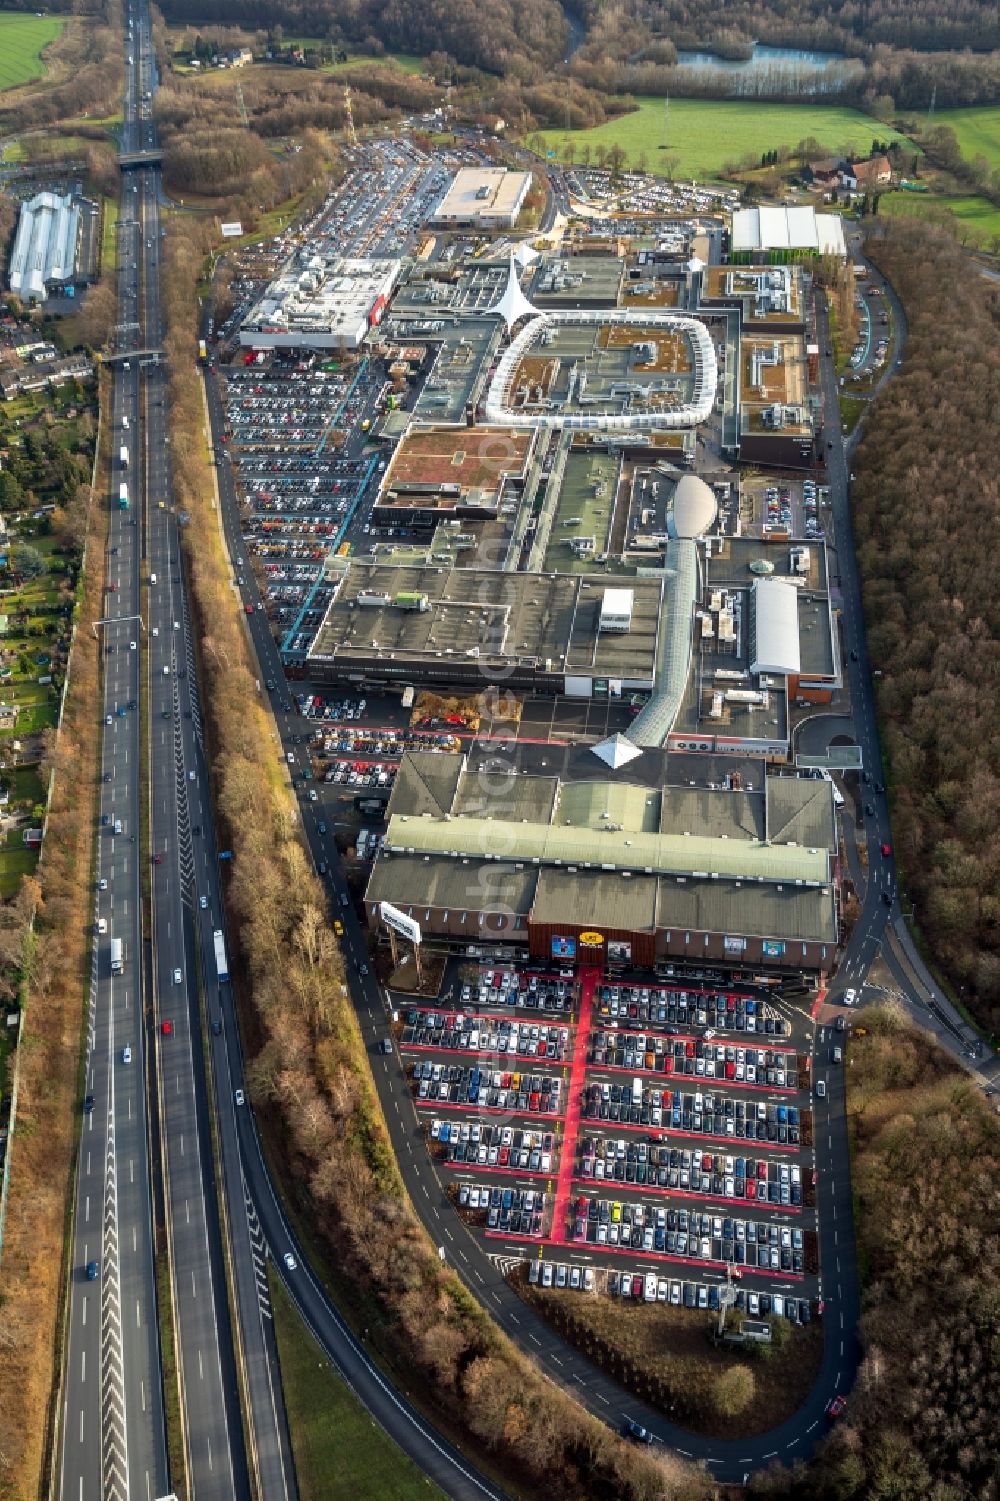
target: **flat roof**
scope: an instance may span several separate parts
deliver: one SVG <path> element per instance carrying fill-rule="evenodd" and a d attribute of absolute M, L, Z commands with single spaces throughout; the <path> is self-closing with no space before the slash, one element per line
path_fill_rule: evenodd
<path fill-rule="evenodd" d="M 502 168 L 470 168 L 458 169 L 432 215 L 433 220 L 449 219 L 461 221 L 479 218 L 515 218 L 530 184 L 530 173 Z"/>
<path fill-rule="evenodd" d="M 447 855 L 457 858 L 513 860 L 548 866 L 581 865 L 600 870 L 794 884 L 825 885 L 829 879 L 828 850 L 780 844 L 765 844 L 694 834 L 689 836 L 614 829 L 609 825 L 602 831 L 533 822 L 450 816 L 447 820 L 393 814 L 390 818 L 384 845 L 391 851 Z"/>
<path fill-rule="evenodd" d="M 798 611 L 799 629 L 800 675 L 805 678 L 814 676 L 839 679 L 839 656 L 829 586 L 827 548 L 823 538 L 776 543 L 745 535 L 713 539 L 712 554 L 705 564 L 708 593 L 721 586 L 748 589 L 755 578 L 754 565 L 768 564 L 773 578 L 793 580 L 799 590 Z M 793 552 L 805 566 L 803 571 L 796 571 L 792 565 Z"/>
<path fill-rule="evenodd" d="M 364 327 L 379 298 L 387 299 L 398 278 L 401 262 L 389 259 L 355 259 L 315 254 L 302 259 L 297 254 L 269 284 L 242 324 L 240 338 L 241 344 L 252 344 L 255 335 L 325 334 L 335 338 L 339 335 L 354 336 Z"/>
<path fill-rule="evenodd" d="M 486 427 L 466 428 L 412 426 L 399 443 L 383 479 L 382 494 L 395 489 L 404 491 L 411 486 L 440 488 L 458 486 L 463 496 L 473 490 L 493 497 L 508 476 L 523 477 L 534 440 L 533 433 Z"/>
<path fill-rule="evenodd" d="M 402 662 L 434 664 L 438 670 L 448 657 L 456 664 L 478 660 L 486 679 L 512 661 L 536 671 L 581 678 L 602 677 L 639 683 L 652 679 L 663 581 L 657 577 L 636 579 L 630 631 L 609 633 L 598 630 L 603 589 L 599 580 L 561 573 L 502 573 L 486 568 L 458 568 L 433 562 L 398 566 L 391 560 L 352 560 L 317 632 L 309 654 L 311 661 L 339 656 L 363 657 L 374 671 L 381 656 Z M 427 596 L 427 609 L 401 609 L 395 601 L 400 593 Z M 389 597 L 381 603 L 358 604 L 361 595 Z"/>

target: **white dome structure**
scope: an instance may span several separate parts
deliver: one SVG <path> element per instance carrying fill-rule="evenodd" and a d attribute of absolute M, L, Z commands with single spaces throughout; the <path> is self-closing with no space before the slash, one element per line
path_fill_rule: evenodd
<path fill-rule="evenodd" d="M 673 535 L 679 538 L 695 539 L 703 535 L 715 522 L 718 512 L 718 505 L 715 495 L 705 481 L 693 474 L 685 474 L 680 479 L 674 492 L 671 513 L 667 523 Z"/>
<path fill-rule="evenodd" d="M 510 256 L 508 281 L 500 301 L 486 311 L 504 318 L 508 334 L 522 317 L 536 317 L 539 313 L 523 293 L 520 285 L 514 251 Z"/>

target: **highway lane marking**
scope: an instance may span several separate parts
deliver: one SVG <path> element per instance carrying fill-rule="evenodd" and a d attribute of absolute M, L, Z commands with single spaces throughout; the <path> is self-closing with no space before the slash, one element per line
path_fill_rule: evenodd
<path fill-rule="evenodd" d="M 199 1378 L 204 1380 L 202 1353 L 201 1348 L 198 1349 L 198 1360 Z"/>
<path fill-rule="evenodd" d="M 85 1208 L 84 1219 L 85 1223 L 89 1222 L 90 1204 L 90 1198 L 88 1194 L 85 1198 Z"/>
<path fill-rule="evenodd" d="M 141 1314 L 139 1301 L 137 1298 L 136 1305 L 136 1327 L 141 1329 Z"/>
<path fill-rule="evenodd" d="M 84 1412 L 81 1408 L 80 1415 L 80 1423 L 79 1442 L 82 1444 L 84 1440 Z M 79 1493 L 82 1501 L 83 1491 L 83 1479 L 81 1475 L 80 1482 Z"/>

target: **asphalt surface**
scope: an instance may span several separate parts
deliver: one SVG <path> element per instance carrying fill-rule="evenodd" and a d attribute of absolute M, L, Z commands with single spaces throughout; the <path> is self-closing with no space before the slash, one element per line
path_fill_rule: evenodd
<path fill-rule="evenodd" d="M 144 361 L 145 391 L 143 506 L 147 622 L 149 771 L 148 796 L 151 866 L 151 942 L 157 1071 L 166 1215 L 187 1469 L 192 1495 L 221 1501 L 250 1495 L 252 1467 L 267 1498 L 296 1495 L 261 1258 L 250 1237 L 235 1133 L 233 1094 L 226 1083 L 218 1125 L 223 1168 L 222 1205 L 215 1182 L 204 1050 L 202 999 L 209 1017 L 221 1012 L 213 933 L 222 908 L 214 848 L 201 832 L 210 822 L 209 777 L 203 748 L 189 613 L 176 514 L 172 510 L 164 366 Z M 141 304 L 136 342 L 142 348 L 159 348 L 164 334 L 160 303 L 160 172 L 148 169 L 133 173 Z M 152 96 L 157 85 L 146 7 L 137 4 L 134 54 L 141 73 L 141 92 Z M 235 1226 L 231 1248 L 238 1328 L 231 1319 L 223 1259 L 224 1217 Z M 156 147 L 150 105 L 140 100 L 136 131 L 141 146 Z M 248 1433 L 244 1437 L 237 1377 L 237 1341 L 246 1373 L 249 1410 Z"/>
<path fill-rule="evenodd" d="M 102 775 L 95 920 L 107 924 L 94 946 L 85 1091 L 93 1096 L 93 1110 L 84 1114 L 77 1185 L 60 1452 L 60 1492 L 68 1501 L 165 1494 L 168 1484 L 155 1281 L 146 1084 L 150 1074 L 141 924 L 140 815 L 140 719 L 138 709 L 141 664 L 140 591 L 141 538 L 135 510 L 118 509 L 118 486 L 123 480 L 135 491 L 134 471 L 121 472 L 117 459 L 123 443 L 133 452 L 140 419 L 141 381 L 137 367 L 115 366 L 111 412 L 114 467 L 107 565 L 108 590 L 98 634 L 104 654 Z M 117 286 L 122 323 L 136 284 L 132 230 L 123 227 Z M 122 973 L 110 973 L 112 938 L 123 940 Z M 132 68 L 127 73 L 127 110 L 134 110 L 138 78 Z M 120 219 L 127 219 L 129 191 L 123 182 Z M 131 330 L 119 327 L 118 347 L 132 343 Z M 86 1267 L 96 1262 L 98 1277 L 88 1281 Z"/>

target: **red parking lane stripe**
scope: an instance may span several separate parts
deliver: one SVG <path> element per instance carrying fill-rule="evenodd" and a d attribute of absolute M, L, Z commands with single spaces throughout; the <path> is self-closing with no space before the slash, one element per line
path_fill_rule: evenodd
<path fill-rule="evenodd" d="M 600 978 L 600 971 L 590 966 L 581 973 L 581 997 L 577 1031 L 571 1039 L 572 1051 L 564 1127 L 565 1148 L 560 1159 L 553 1214 L 553 1224 L 561 1235 L 565 1229 L 568 1201 L 573 1174 L 573 1155 L 580 1119 L 591 1011 L 594 993 Z"/>

